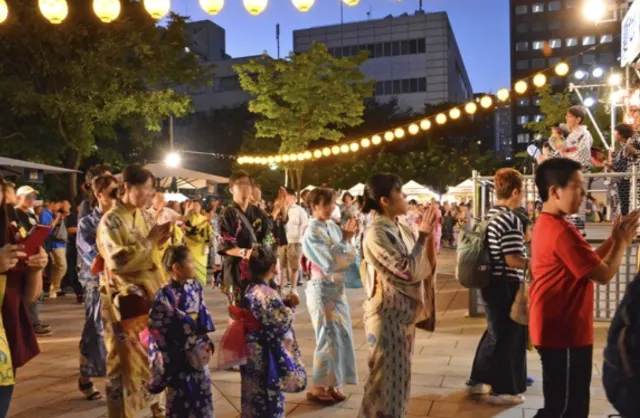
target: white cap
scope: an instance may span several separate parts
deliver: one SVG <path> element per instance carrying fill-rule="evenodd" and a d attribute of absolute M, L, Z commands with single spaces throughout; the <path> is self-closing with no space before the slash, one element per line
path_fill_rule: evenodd
<path fill-rule="evenodd" d="M 25 196 L 33 194 L 38 194 L 38 191 L 33 188 L 30 186 L 22 186 L 16 191 L 16 195 L 19 196 Z"/>

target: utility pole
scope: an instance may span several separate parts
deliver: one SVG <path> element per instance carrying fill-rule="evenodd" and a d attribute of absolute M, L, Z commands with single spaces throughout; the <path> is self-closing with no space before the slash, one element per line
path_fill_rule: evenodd
<path fill-rule="evenodd" d="M 174 120 L 173 115 L 170 115 L 169 137 L 170 147 L 170 152 L 173 152 L 174 148 Z"/>
<path fill-rule="evenodd" d="M 277 50 L 277 59 L 280 59 L 280 23 L 276 24 L 276 32 Z"/>

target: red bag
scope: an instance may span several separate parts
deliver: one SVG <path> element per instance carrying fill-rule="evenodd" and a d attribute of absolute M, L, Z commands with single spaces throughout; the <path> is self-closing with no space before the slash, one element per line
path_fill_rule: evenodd
<path fill-rule="evenodd" d="M 226 370 L 238 366 L 247 364 L 247 350 L 245 336 L 245 327 L 242 319 L 237 320 L 229 318 L 229 324 L 222 337 L 217 349 L 218 353 L 218 370 Z"/>
<path fill-rule="evenodd" d="M 142 345 L 148 349 L 149 345 L 149 338 L 150 336 L 149 329 L 147 326 L 144 330 L 139 333 L 139 339 Z"/>

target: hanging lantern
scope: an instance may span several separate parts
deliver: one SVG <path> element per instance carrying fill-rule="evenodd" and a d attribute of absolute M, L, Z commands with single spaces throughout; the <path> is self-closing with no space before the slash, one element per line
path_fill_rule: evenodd
<path fill-rule="evenodd" d="M 470 102 L 465 105 L 465 110 L 468 114 L 473 115 L 477 110 L 477 106 L 474 102 Z"/>
<path fill-rule="evenodd" d="M 356 6 L 359 2 L 361 0 L 343 0 L 344 4 L 351 7 Z"/>
<path fill-rule="evenodd" d="M 510 95 L 509 91 L 505 88 L 501 89 L 496 93 L 497 99 L 503 102 L 504 102 L 508 100 Z"/>
<path fill-rule="evenodd" d="M 390 131 L 387 131 L 384 135 L 384 137 L 385 141 L 390 142 L 394 140 L 394 133 Z"/>
<path fill-rule="evenodd" d="M 430 129 L 431 125 L 431 122 L 427 119 L 425 119 L 420 122 L 420 128 L 425 131 Z"/>
<path fill-rule="evenodd" d="M 311 159 L 312 157 L 312 152 L 310 151 L 306 151 L 304 154 L 304 158 L 307 159 Z"/>
<path fill-rule="evenodd" d="M 315 1 L 316 0 L 292 0 L 293 5 L 301 12 L 305 12 L 309 11 L 312 6 L 314 5 Z"/>
<path fill-rule="evenodd" d="M 436 122 L 441 125 L 445 123 L 446 123 L 447 119 L 446 115 L 445 115 L 442 113 L 441 113 L 436 116 Z"/>
<path fill-rule="evenodd" d="M 47 20 L 54 24 L 60 24 L 67 17 L 68 13 L 68 6 L 66 0 L 39 0 L 39 7 L 42 14 Z"/>
<path fill-rule="evenodd" d="M 251 164 L 252 164 L 254 160 L 253 157 L 246 157 L 245 160 L 246 163 Z"/>
<path fill-rule="evenodd" d="M 244 163 L 244 157 L 238 157 L 237 159 L 237 163 L 241 165 Z"/>
<path fill-rule="evenodd" d="M 515 87 L 514 85 L 515 90 L 518 94 L 522 94 L 525 93 L 528 87 L 526 82 L 522 80 L 521 80 L 517 82 L 516 81 Z"/>
<path fill-rule="evenodd" d="M 348 153 L 349 151 L 349 146 L 346 144 L 342 144 L 344 145 L 341 145 L 340 149 L 341 153 Z"/>
<path fill-rule="evenodd" d="M 535 75 L 533 79 L 533 84 L 537 87 L 541 87 L 545 85 L 547 80 L 547 78 L 544 74 L 540 73 L 539 73 Z"/>
<path fill-rule="evenodd" d="M 460 110 L 457 108 L 453 108 L 449 113 L 450 118 L 455 120 L 459 118 L 461 114 Z"/>
<path fill-rule="evenodd" d="M 564 62 L 559 62 L 555 67 L 555 71 L 558 76 L 565 76 L 568 74 L 569 70 L 570 69 L 568 64 Z"/>
<path fill-rule="evenodd" d="M 96 15 L 102 22 L 106 23 L 110 23 L 117 19 L 120 13 L 121 9 L 121 5 L 120 0 L 93 0 L 93 10 Z"/>
<path fill-rule="evenodd" d="M 359 149 L 359 144 L 354 142 L 349 145 L 351 151 L 354 152 L 358 151 Z"/>
<path fill-rule="evenodd" d="M 340 152 L 340 147 L 336 145 L 331 148 L 331 152 L 335 155 L 338 155 Z"/>
<path fill-rule="evenodd" d="M 316 158 L 321 158 L 322 156 L 322 151 L 320 150 L 316 150 L 313 152 L 313 156 Z"/>
<path fill-rule="evenodd" d="M 397 128 L 394 132 L 394 136 L 399 139 L 402 139 L 405 135 L 405 131 L 401 128 Z"/>
<path fill-rule="evenodd" d="M 4 1 L 6 0 L 0 0 L 0 24 L 4 22 L 8 17 L 8 7 L 6 2 Z"/>
<path fill-rule="evenodd" d="M 412 135 L 416 135 L 419 131 L 419 126 L 416 124 L 411 124 L 408 129 L 410 134 Z"/>
<path fill-rule="evenodd" d="M 363 138 L 361 141 L 361 146 L 364 148 L 366 148 L 370 146 L 371 141 L 367 138 Z"/>
<path fill-rule="evenodd" d="M 247 11 L 252 15 L 258 15 L 263 12 L 266 8 L 268 3 L 268 0 L 243 0 L 243 3 Z"/>
<path fill-rule="evenodd" d="M 330 156 L 331 154 L 331 152 L 330 148 L 326 147 L 322 150 L 323 155 L 326 156 Z"/>
<path fill-rule="evenodd" d="M 278 155 L 276 155 L 274 159 L 275 163 L 279 163 L 282 162 L 282 157 Z"/>
<path fill-rule="evenodd" d="M 481 98 L 480 103 L 481 106 L 486 109 L 492 106 L 493 102 L 493 100 L 490 96 L 486 95 Z"/>
<path fill-rule="evenodd" d="M 375 135 L 371 138 L 371 142 L 375 145 L 379 145 L 380 144 L 382 139 L 381 138 L 379 135 Z"/>
<path fill-rule="evenodd" d="M 298 159 L 297 155 L 295 154 L 290 154 L 289 156 L 289 160 L 293 162 L 297 161 Z"/>
<path fill-rule="evenodd" d="M 207 13 L 211 15 L 216 15 L 223 9 L 224 5 L 224 0 L 199 0 L 200 5 L 203 10 Z"/>
<path fill-rule="evenodd" d="M 274 156 L 271 156 L 267 157 L 267 163 L 272 164 L 274 163 Z"/>
<path fill-rule="evenodd" d="M 297 155 L 298 161 L 302 161 L 306 159 L 305 153 L 298 153 Z"/>
<path fill-rule="evenodd" d="M 144 0 L 144 4 L 145 8 L 152 18 L 158 20 L 164 17 L 170 10 L 171 5 L 170 4 L 170 0 Z"/>

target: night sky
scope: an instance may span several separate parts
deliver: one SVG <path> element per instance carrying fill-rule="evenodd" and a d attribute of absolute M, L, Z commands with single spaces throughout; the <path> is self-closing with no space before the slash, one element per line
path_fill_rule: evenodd
<path fill-rule="evenodd" d="M 495 92 L 500 88 L 509 86 L 509 0 L 423 0 L 423 9 L 427 12 L 444 11 L 448 13 L 474 92 Z M 270 0 L 266 10 L 261 15 L 251 16 L 244 8 L 242 0 L 225 0 L 225 7 L 218 16 L 210 16 L 201 9 L 197 0 L 173 0 L 173 11 L 188 16 L 193 20 L 211 19 L 226 30 L 227 53 L 233 57 L 256 55 L 266 51 L 270 56 L 276 57 L 275 24 L 281 23 L 281 55 L 286 55 L 292 48 L 292 30 L 340 23 L 340 0 L 317 0 L 311 10 L 305 13 L 299 12 L 289 0 Z M 367 20 L 367 11 L 374 20 L 391 14 L 395 16 L 405 13 L 413 13 L 418 7 L 418 0 L 398 2 L 391 0 L 361 0 L 356 7 L 344 7 L 344 22 Z"/>

